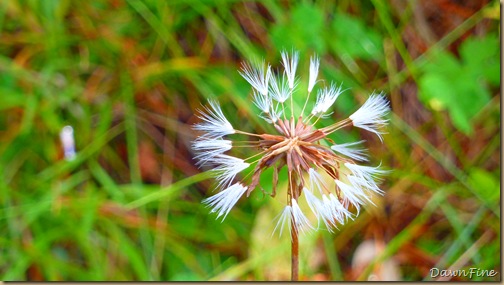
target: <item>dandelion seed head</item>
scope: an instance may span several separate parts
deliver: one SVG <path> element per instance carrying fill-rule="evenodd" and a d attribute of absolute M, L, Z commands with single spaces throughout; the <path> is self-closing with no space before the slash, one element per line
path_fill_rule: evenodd
<path fill-rule="evenodd" d="M 192 144 L 198 166 L 210 166 L 220 192 L 202 201 L 220 218 L 224 220 L 241 197 L 248 196 L 256 189 L 261 188 L 261 176 L 266 169 L 273 168 L 273 176 L 271 197 L 275 195 L 280 179 L 285 179 L 287 186 L 287 198 L 283 209 L 276 219 L 276 224 L 273 231 L 282 234 L 286 225 L 291 235 L 319 229 L 322 224 L 331 232 L 357 216 L 365 205 L 372 204 L 375 194 L 383 195 L 384 191 L 379 188 L 382 176 L 388 172 L 377 167 L 357 164 L 371 160 L 365 149 L 357 147 L 364 141 L 340 143 L 336 144 L 330 137 L 341 129 L 355 127 L 377 134 L 382 140 L 383 128 L 388 121 L 385 117 L 390 110 L 388 101 L 383 94 L 372 94 L 365 103 L 348 118 L 327 124 L 323 127 L 317 127 L 318 121 L 329 117 L 330 109 L 342 93 L 342 85 L 331 84 L 327 87 L 319 89 L 312 109 L 305 118 L 304 111 L 311 93 L 318 79 L 320 60 L 316 55 L 311 57 L 307 92 L 304 106 L 300 113 L 293 109 L 293 99 L 290 104 L 284 104 L 293 94 L 298 83 L 296 72 L 299 60 L 299 53 L 294 51 L 290 54 L 285 51 L 281 53 L 283 70 L 273 73 L 271 65 L 263 62 L 257 64 L 243 63 L 240 73 L 252 87 L 252 102 L 259 110 L 258 115 L 273 126 L 274 132 L 260 133 L 252 133 L 234 128 L 225 116 L 217 102 L 211 100 L 197 116 L 202 120 L 193 128 L 202 133 Z M 279 178 L 282 168 L 287 168 L 287 177 Z M 310 215 L 318 221 L 316 227 L 310 220 Z M 246 140 L 240 140 L 234 135 L 247 136 Z M 253 155 L 246 157 L 249 151 L 257 151 Z"/>

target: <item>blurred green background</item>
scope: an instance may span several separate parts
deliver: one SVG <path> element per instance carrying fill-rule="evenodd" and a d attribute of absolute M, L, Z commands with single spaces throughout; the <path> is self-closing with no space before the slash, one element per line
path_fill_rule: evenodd
<path fill-rule="evenodd" d="M 240 201 L 222 224 L 200 201 L 212 194 L 213 183 L 208 174 L 195 167 L 189 143 L 197 136 L 189 127 L 198 121 L 193 112 L 210 98 L 217 98 L 233 124 L 244 131 L 268 131 L 251 102 L 250 86 L 237 73 L 241 61 L 263 58 L 279 67 L 280 50 L 295 48 L 301 52 L 299 75 L 307 81 L 310 54 L 318 53 L 322 59 L 320 77 L 350 89 L 335 104 L 333 119 L 349 116 L 374 90 L 383 90 L 391 101 L 392 113 L 384 144 L 366 132 L 350 131 L 341 133 L 341 141 L 365 139 L 371 155 L 371 164 L 394 170 L 382 182 L 386 195 L 334 234 L 322 231 L 302 236 L 300 254 L 300 280 L 430 280 L 429 268 L 498 270 L 498 276 L 455 277 L 451 280 L 501 280 L 500 229 L 500 7 L 498 1 L 411 0 L 407 1 L 240 1 L 124 0 L 102 1 L 37 0 L 13 1 L 0 1 L 0 280 L 288 280 L 290 276 L 290 245 L 288 237 L 271 236 L 274 218 L 281 210 L 281 200 L 255 195 Z M 66 124 L 74 127 L 77 157 L 70 161 L 64 159 L 59 133 Z"/>

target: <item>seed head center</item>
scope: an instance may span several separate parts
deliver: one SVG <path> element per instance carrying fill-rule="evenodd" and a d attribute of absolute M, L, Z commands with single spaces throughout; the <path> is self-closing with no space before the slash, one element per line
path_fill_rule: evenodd
<path fill-rule="evenodd" d="M 298 147 L 298 144 L 300 140 L 298 136 L 296 136 L 294 137 L 286 139 L 288 140 L 289 151 L 293 151 L 291 150 L 294 149 L 297 145 Z"/>

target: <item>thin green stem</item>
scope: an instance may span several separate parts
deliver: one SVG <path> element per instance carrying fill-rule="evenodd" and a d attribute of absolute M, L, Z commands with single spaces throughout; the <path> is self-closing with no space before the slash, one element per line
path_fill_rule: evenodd
<path fill-rule="evenodd" d="M 258 156 L 262 155 L 268 151 L 265 151 L 267 150 L 263 151 L 259 153 L 253 155 L 249 157 L 244 159 L 244 161 L 246 161 Z"/>
<path fill-rule="evenodd" d="M 293 89 L 290 89 L 290 93 L 289 98 L 290 96 L 291 113 L 291 117 L 294 117 L 293 99 Z"/>
<path fill-rule="evenodd" d="M 234 133 L 248 135 L 250 136 L 261 137 L 261 135 L 252 133 L 250 133 L 243 131 L 237 130 L 233 130 L 236 132 Z"/>
<path fill-rule="evenodd" d="M 329 134 L 337 130 L 350 125 L 352 124 L 352 122 L 349 118 L 345 119 L 336 123 L 324 128 L 320 129 L 320 131 L 322 131 L 328 135 Z"/>
<path fill-rule="evenodd" d="M 281 103 L 282 107 L 282 111 L 284 119 L 285 121 L 286 119 L 286 114 L 284 104 L 283 102 Z"/>
<path fill-rule="evenodd" d="M 303 106 L 301 113 L 301 117 L 305 116 L 304 115 L 304 111 L 307 105 L 307 103 L 309 100 L 311 93 L 312 92 L 308 92 L 308 95 Z"/>

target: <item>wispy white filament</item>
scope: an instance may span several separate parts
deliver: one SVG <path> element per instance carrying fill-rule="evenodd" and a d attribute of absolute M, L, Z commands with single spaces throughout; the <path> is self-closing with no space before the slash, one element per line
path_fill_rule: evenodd
<path fill-rule="evenodd" d="M 270 111 L 266 116 L 261 114 L 259 116 L 269 123 L 276 123 L 281 116 L 283 112 L 282 109 L 279 108 L 279 104 L 275 107 L 274 108 L 272 104 Z"/>
<path fill-rule="evenodd" d="M 270 78 L 271 66 L 268 64 L 266 68 L 264 66 L 264 60 L 261 64 L 257 64 L 253 67 L 250 63 L 242 63 L 242 70 L 239 72 L 241 76 L 251 84 L 253 88 L 257 90 L 261 95 L 267 96 L 268 92 L 268 82 Z"/>
<path fill-rule="evenodd" d="M 245 163 L 243 159 L 240 159 L 232 156 L 226 155 L 219 155 L 214 158 L 212 162 L 218 166 L 212 170 L 216 175 L 216 179 L 220 187 L 228 187 L 231 183 L 237 174 L 250 166 L 250 163 Z"/>
<path fill-rule="evenodd" d="M 373 179 L 369 178 L 364 178 L 353 175 L 348 175 L 347 178 L 348 180 L 354 187 L 363 189 L 364 190 L 368 190 L 375 193 L 382 195 L 384 194 L 383 190 L 380 189 L 377 183 Z"/>
<path fill-rule="evenodd" d="M 310 59 L 309 77 L 308 92 L 309 93 L 311 92 L 317 80 L 318 72 L 319 71 L 320 59 L 316 56 L 312 56 Z"/>
<path fill-rule="evenodd" d="M 203 203 L 212 208 L 211 212 L 218 212 L 217 219 L 223 215 L 223 220 L 224 220 L 232 208 L 248 188 L 244 186 L 240 183 L 236 183 L 224 190 L 210 197 L 203 200 Z"/>
<path fill-rule="evenodd" d="M 299 233 L 299 230 L 303 232 L 313 228 L 310 223 L 306 216 L 304 215 L 297 202 L 295 199 L 291 199 L 292 207 L 292 216 L 294 220 L 294 227 L 297 233 Z"/>
<path fill-rule="evenodd" d="M 197 151 L 205 151 L 217 149 L 225 151 L 231 149 L 232 143 L 230 140 L 216 139 L 210 139 L 208 140 L 198 140 L 194 141 L 193 145 L 193 149 Z"/>
<path fill-rule="evenodd" d="M 325 113 L 333 104 L 342 92 L 341 87 L 337 87 L 333 84 L 331 84 L 331 86 L 318 91 L 317 94 L 316 102 L 313 108 L 312 113 L 314 115 L 320 115 Z"/>
<path fill-rule="evenodd" d="M 349 218 L 353 220 L 353 214 L 344 207 L 339 200 L 333 193 L 329 194 L 329 198 L 331 202 L 331 205 L 333 205 L 333 209 L 335 213 L 335 216 L 339 215 L 340 218 L 341 216 L 341 221 L 339 218 L 338 221 L 342 224 L 344 224 L 348 219 Z"/>
<path fill-rule="evenodd" d="M 353 187 L 342 182 L 338 180 L 335 180 L 336 185 L 337 185 L 341 192 L 343 196 L 350 204 L 354 205 L 357 211 L 357 215 L 359 214 L 361 205 L 365 205 L 362 199 L 363 198 L 367 200 L 372 203 L 372 202 L 366 195 L 362 190 L 357 187 Z"/>
<path fill-rule="evenodd" d="M 281 116 L 282 116 L 283 112 L 279 107 L 277 104 L 276 108 L 272 108 L 270 111 L 271 120 L 270 123 L 276 123 Z"/>
<path fill-rule="evenodd" d="M 303 195 L 304 193 L 306 201 L 311 210 L 317 218 L 319 224 L 321 219 L 322 220 L 330 232 L 337 228 L 337 224 L 344 224 L 348 218 L 353 219 L 352 213 L 346 209 L 346 208 L 339 200 L 335 195 L 331 193 L 330 195 L 323 194 L 321 199 L 317 198 L 313 193 L 304 187 Z M 349 193 L 352 194 L 351 198 L 359 199 L 355 197 L 355 191 Z M 348 186 L 345 191 L 352 187 Z"/>
<path fill-rule="evenodd" d="M 283 112 L 279 107 L 278 105 L 274 108 L 272 107 L 270 111 L 270 113 L 265 116 L 263 115 L 259 115 L 259 116 L 269 123 L 276 123 L 281 116 Z"/>
<path fill-rule="evenodd" d="M 390 110 L 388 103 L 385 97 L 381 94 L 378 95 L 373 93 L 363 105 L 355 112 L 349 117 L 352 121 L 354 126 L 361 128 L 374 133 L 379 137 L 381 141 L 383 140 L 381 134 L 382 134 L 378 129 L 383 126 L 385 126 L 388 120 L 383 118 Z"/>
<path fill-rule="evenodd" d="M 338 144 L 331 146 L 331 149 L 335 151 L 352 159 L 359 161 L 366 161 L 368 160 L 366 156 L 367 156 L 364 149 L 354 149 L 349 147 L 352 146 L 365 142 L 364 141 L 360 141 L 358 142 L 354 142 L 348 143 Z"/>
<path fill-rule="evenodd" d="M 218 102 L 213 100 L 209 100 L 210 108 L 205 106 L 203 112 L 202 110 L 198 110 L 199 113 L 198 118 L 202 119 L 204 122 L 194 125 L 194 129 L 197 130 L 207 132 L 200 137 L 206 139 L 214 139 L 222 137 L 222 136 L 235 133 L 234 129 L 227 119 L 225 117 L 222 111 Z"/>
<path fill-rule="evenodd" d="M 202 166 L 213 160 L 217 156 L 224 153 L 232 148 L 232 142 L 229 140 L 225 140 L 218 138 L 220 139 L 202 139 L 194 141 L 193 145 L 193 149 L 198 153 L 194 158 L 198 160 L 197 165 Z"/>
<path fill-rule="evenodd" d="M 292 89 L 295 87 L 295 75 L 298 63 L 299 57 L 299 52 L 295 51 L 293 51 L 291 57 L 289 58 L 288 52 L 284 51 L 282 52 L 281 53 L 282 61 L 288 81 L 289 85 L 289 88 Z"/>
<path fill-rule="evenodd" d="M 352 163 L 344 163 L 345 167 L 352 171 L 352 172 L 355 176 L 360 177 L 367 179 L 372 180 L 378 176 L 387 173 L 387 172 L 388 171 L 379 169 L 379 166 L 375 167 L 368 166 L 364 166 Z"/>
<path fill-rule="evenodd" d="M 259 93 L 254 91 L 253 94 L 253 101 L 256 106 L 264 113 L 268 114 L 270 112 L 270 108 L 272 108 L 272 103 L 270 97 L 267 95 L 263 95 Z"/>
<path fill-rule="evenodd" d="M 282 74 L 282 76 L 275 76 L 274 73 L 271 73 L 270 85 L 270 89 L 271 95 L 273 99 L 280 103 L 281 103 L 285 102 L 289 97 L 290 93 L 285 74 Z"/>
<path fill-rule="evenodd" d="M 324 183 L 321 176 L 315 169 L 311 168 L 310 168 L 308 172 L 309 174 L 310 187 L 313 192 L 315 189 L 316 188 L 322 196 L 323 192 L 323 188 L 327 188 Z"/>
<path fill-rule="evenodd" d="M 335 196 L 332 193 L 328 195 L 324 194 L 319 205 L 318 211 L 320 219 L 324 222 L 328 230 L 331 232 L 333 228 L 337 229 L 337 223 L 344 224 L 347 218 L 352 218 L 352 214 L 343 206 Z"/>
<path fill-rule="evenodd" d="M 304 196 L 307 203 L 309 207 L 312 211 L 318 218 L 319 215 L 319 210 L 318 210 L 320 206 L 320 201 L 312 192 L 312 191 L 306 188 L 304 188 L 303 191 Z"/>
<path fill-rule="evenodd" d="M 282 212 L 279 217 L 276 225 L 273 231 L 272 236 L 276 231 L 278 227 L 280 230 L 279 236 L 280 235 L 281 237 L 284 227 L 287 226 L 290 233 L 290 227 L 289 222 L 292 216 L 292 207 L 288 205 L 287 205 Z"/>
<path fill-rule="evenodd" d="M 379 169 L 379 165 L 378 167 L 363 166 L 351 163 L 345 163 L 344 165 L 354 174 L 348 176 L 349 181 L 356 187 L 363 187 L 368 189 L 379 194 L 383 194 L 383 191 L 379 189 L 379 188 L 374 180 L 379 180 L 379 176 L 387 173 L 387 171 Z"/>

